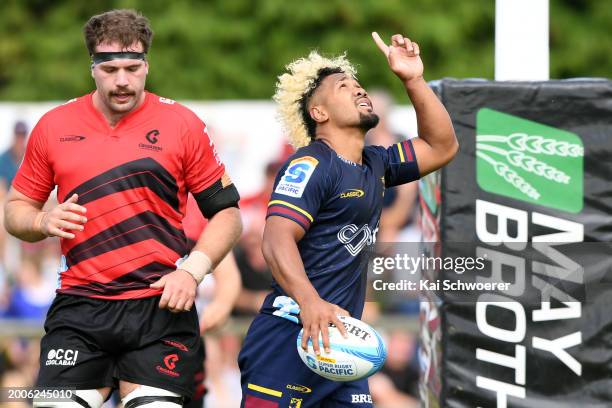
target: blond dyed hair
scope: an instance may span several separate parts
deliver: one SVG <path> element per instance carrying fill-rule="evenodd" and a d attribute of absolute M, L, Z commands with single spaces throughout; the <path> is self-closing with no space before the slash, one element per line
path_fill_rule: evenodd
<path fill-rule="evenodd" d="M 273 98 L 278 104 L 278 117 L 281 123 L 283 130 L 288 136 L 290 142 L 296 149 L 310 144 L 314 137 L 309 134 L 308 127 L 304 120 L 302 109 L 306 95 L 314 90 L 319 84 L 319 75 L 322 70 L 328 69 L 333 70 L 337 69 L 348 75 L 356 77 L 356 70 L 348 60 L 345 54 L 332 58 L 323 57 L 316 51 L 311 51 L 308 57 L 299 59 L 286 66 L 287 72 L 279 76 L 276 86 L 276 91 Z"/>

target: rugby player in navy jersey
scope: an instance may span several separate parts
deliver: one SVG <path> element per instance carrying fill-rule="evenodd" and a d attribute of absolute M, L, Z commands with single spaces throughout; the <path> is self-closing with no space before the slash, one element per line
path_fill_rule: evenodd
<path fill-rule="evenodd" d="M 246 408 L 293 407 L 341 407 L 372 406 L 367 379 L 349 382 L 330 381 L 310 371 L 301 361 L 296 349 L 296 337 L 304 327 L 302 347 L 311 339 L 316 353 L 321 354 L 318 338 L 321 334 L 325 351 L 329 349 L 328 328 L 331 323 L 346 332 L 337 315 L 347 314 L 360 319 L 365 299 L 367 260 L 362 249 L 374 242 L 382 207 L 384 188 L 413 181 L 447 164 L 457 152 L 458 145 L 449 115 L 423 78 L 423 68 L 418 45 L 402 35 L 393 35 L 389 46 L 374 32 L 373 39 L 387 59 L 390 68 L 401 81 L 416 111 L 419 137 L 389 147 L 363 146 L 366 132 L 377 125 L 378 119 L 366 92 L 357 80 L 355 70 L 343 56 L 332 59 L 324 58 L 315 52 L 290 64 L 287 72 L 279 77 L 275 98 L 279 105 L 280 117 L 293 144 L 298 149 L 279 172 L 268 210 L 262 250 L 274 276 L 273 290 L 267 297 L 260 312 L 251 325 L 239 357 L 243 395 L 242 406 Z"/>

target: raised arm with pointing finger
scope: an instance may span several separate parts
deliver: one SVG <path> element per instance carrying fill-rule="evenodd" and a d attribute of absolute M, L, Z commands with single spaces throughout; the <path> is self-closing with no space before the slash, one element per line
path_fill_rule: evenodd
<path fill-rule="evenodd" d="M 412 141 L 417 158 L 421 177 L 444 166 L 453 158 L 458 149 L 458 145 L 450 118 L 446 110 L 438 98 L 424 80 L 423 73 L 424 69 L 418 44 L 399 34 L 392 35 L 390 45 L 386 44 L 377 33 L 373 31 L 372 36 L 378 47 L 386 57 L 391 69 L 402 82 L 414 107 L 416 113 L 419 137 Z"/>

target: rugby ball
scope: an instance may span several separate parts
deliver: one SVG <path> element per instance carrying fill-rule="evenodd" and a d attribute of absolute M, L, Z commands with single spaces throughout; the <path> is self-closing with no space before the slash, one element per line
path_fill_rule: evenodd
<path fill-rule="evenodd" d="M 330 349 L 329 353 L 324 352 L 322 336 L 319 336 L 319 341 L 321 354 L 317 356 L 314 351 L 311 338 L 308 342 L 308 350 L 304 350 L 301 346 L 303 332 L 302 328 L 297 338 L 297 350 L 301 359 L 309 369 L 325 378 L 335 381 L 353 381 L 368 377 L 378 371 L 384 364 L 387 354 L 385 345 L 379 334 L 369 325 L 355 318 L 343 316 L 338 316 L 347 330 L 348 334 L 346 340 L 335 326 L 329 326 Z"/>

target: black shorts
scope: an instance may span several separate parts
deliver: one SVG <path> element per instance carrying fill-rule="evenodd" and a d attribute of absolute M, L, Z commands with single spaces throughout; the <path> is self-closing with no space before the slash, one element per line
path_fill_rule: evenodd
<path fill-rule="evenodd" d="M 58 387 L 69 387 L 79 389 L 94 389 L 117 385 L 118 380 L 165 389 L 190 398 L 194 390 L 194 376 L 203 365 L 203 350 L 200 339 L 198 318 L 195 306 L 190 312 L 174 313 L 158 307 L 159 297 L 130 300 L 105 300 L 67 295 L 57 295 L 48 312 L 45 324 L 45 335 L 41 341 L 40 370 L 37 386 Z"/>
<path fill-rule="evenodd" d="M 207 390 L 205 383 L 206 377 L 206 373 L 204 363 L 196 373 L 194 379 L 194 392 L 192 398 L 188 401 L 184 403 L 183 408 L 204 408 L 204 400 Z M 202 343 L 204 361 L 206 358 L 206 351 L 205 344 L 202 337 Z"/>

